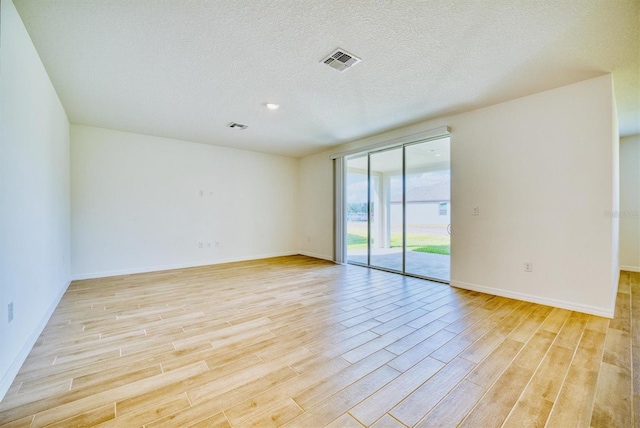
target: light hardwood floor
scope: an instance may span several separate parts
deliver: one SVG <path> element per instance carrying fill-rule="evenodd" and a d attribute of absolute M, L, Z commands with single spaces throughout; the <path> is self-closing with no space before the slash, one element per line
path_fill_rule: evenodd
<path fill-rule="evenodd" d="M 127 427 L 210 427 L 215 426 L 362 427 L 442 426 L 489 427 L 539 426 L 562 427 L 630 427 L 638 420 L 640 372 L 640 274 L 622 272 L 614 320 L 449 287 L 444 285 L 354 266 L 342 266 L 301 256 L 297 256 L 223 265 L 73 282 L 59 305 L 0 406 L 0 425 L 9 427 L 76 426 Z"/>

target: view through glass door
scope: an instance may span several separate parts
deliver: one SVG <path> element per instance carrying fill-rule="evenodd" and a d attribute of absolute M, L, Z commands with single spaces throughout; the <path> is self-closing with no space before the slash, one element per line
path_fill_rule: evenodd
<path fill-rule="evenodd" d="M 403 272 L 403 225 L 402 216 L 392 212 L 392 200 L 402 197 L 403 185 L 402 148 L 370 153 L 369 163 L 370 225 L 370 265 L 391 270 Z"/>
<path fill-rule="evenodd" d="M 368 218 L 368 154 L 366 154 L 353 157 L 346 160 L 346 168 L 347 168 L 345 189 L 346 199 L 346 209 L 345 216 L 346 224 L 347 262 L 369 265 L 368 248 L 369 235 L 368 230 L 369 225 Z"/>
<path fill-rule="evenodd" d="M 430 141 L 414 143 L 390 149 L 360 154 L 347 159 L 346 202 L 347 262 L 448 282 L 450 278 L 450 216 L 451 215 L 449 137 Z"/>

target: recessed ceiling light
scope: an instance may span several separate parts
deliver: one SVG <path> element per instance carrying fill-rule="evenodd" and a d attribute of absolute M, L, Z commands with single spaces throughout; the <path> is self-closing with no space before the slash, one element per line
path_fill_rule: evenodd
<path fill-rule="evenodd" d="M 271 103 L 267 103 L 266 105 L 267 109 L 272 110 L 277 110 L 279 108 L 279 104 Z"/>

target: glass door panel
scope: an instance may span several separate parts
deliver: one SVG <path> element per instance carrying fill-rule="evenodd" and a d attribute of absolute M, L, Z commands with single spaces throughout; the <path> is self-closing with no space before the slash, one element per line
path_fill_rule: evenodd
<path fill-rule="evenodd" d="M 370 252 L 370 265 L 376 267 L 403 272 L 403 224 L 402 220 L 403 170 L 403 156 L 402 147 L 393 149 L 371 153 L 369 157 L 369 200 L 370 204 L 369 215 L 370 220 L 369 224 L 370 238 L 369 244 Z"/>
<path fill-rule="evenodd" d="M 406 230 L 406 239 L 405 272 L 414 275 L 447 281 L 450 281 L 450 215 L 451 211 L 450 190 L 451 177 L 450 170 L 450 138 L 436 140 L 405 146 L 406 171 L 405 208 Z"/>
<path fill-rule="evenodd" d="M 368 158 L 365 153 L 363 156 L 347 159 L 346 192 L 346 202 L 347 262 L 363 264 L 368 264 L 368 213 L 367 209 L 368 197 Z"/>
<path fill-rule="evenodd" d="M 347 262 L 354 263 L 446 282 L 450 281 L 450 218 L 451 212 L 450 189 L 450 142 L 449 137 L 425 142 L 407 144 L 395 148 L 360 154 L 346 159 L 346 198 Z"/>

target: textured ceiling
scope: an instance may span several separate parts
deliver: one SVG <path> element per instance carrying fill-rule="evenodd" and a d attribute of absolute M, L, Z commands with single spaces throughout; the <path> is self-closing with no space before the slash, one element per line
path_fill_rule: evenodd
<path fill-rule="evenodd" d="M 389 1 L 351 0 L 14 0 L 72 123 L 293 156 L 299 156 L 410 123 L 485 106 L 613 72 L 621 135 L 640 133 L 640 2 L 636 0 L 393 0 Z M 338 46 L 362 58 L 362 62 L 343 74 L 318 62 Z M 250 126 L 245 131 L 225 127 L 231 120 Z M 282 105 L 278 111 L 269 111 L 263 105 L 269 101 Z"/>

